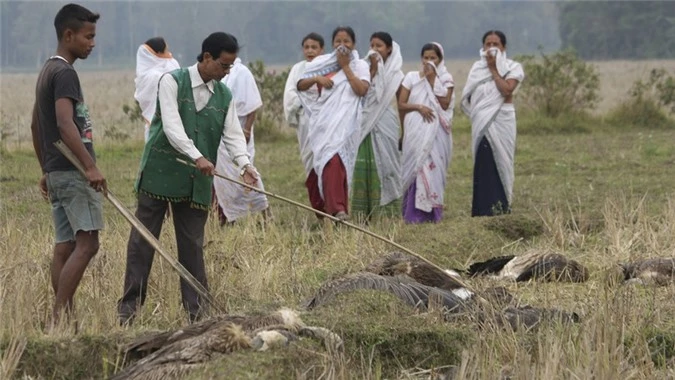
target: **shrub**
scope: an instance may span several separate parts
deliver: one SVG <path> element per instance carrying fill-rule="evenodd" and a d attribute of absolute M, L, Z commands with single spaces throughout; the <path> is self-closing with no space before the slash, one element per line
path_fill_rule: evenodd
<path fill-rule="evenodd" d="M 653 69 L 650 73 L 649 79 L 645 81 L 639 80 L 633 84 L 628 92 L 628 99 L 624 101 L 614 110 L 610 114 L 608 119 L 614 126 L 626 126 L 656 128 L 667 128 L 675 125 L 666 112 L 675 113 L 675 79 L 667 74 L 665 70 L 661 69 Z"/>
<path fill-rule="evenodd" d="M 664 69 L 651 69 L 649 80 L 646 82 L 639 80 L 634 83 L 629 93 L 632 98 L 639 100 L 650 100 L 662 107 L 666 108 L 670 107 L 669 111 L 675 114 L 675 79 L 667 74 Z"/>
<path fill-rule="evenodd" d="M 283 98 L 286 80 L 290 71 L 290 68 L 278 73 L 274 70 L 270 71 L 266 69 L 262 61 L 258 60 L 248 65 L 258 85 L 263 104 L 256 114 L 255 129 L 255 137 L 257 141 L 273 141 L 283 137 L 281 128 L 285 123 L 284 117 Z"/>
<path fill-rule="evenodd" d="M 128 117 L 131 122 L 134 122 L 143 120 L 142 111 L 138 102 L 134 100 L 134 106 L 130 106 L 126 104 L 123 105 L 122 109 L 124 114 Z"/>
<path fill-rule="evenodd" d="M 104 129 L 104 138 L 111 139 L 115 141 L 122 142 L 126 141 L 131 138 L 129 133 L 118 126 L 114 124 L 109 124 Z"/>
<path fill-rule="evenodd" d="M 540 57 L 531 56 L 522 56 L 517 58 L 523 65 L 526 77 L 522 85 L 523 103 L 532 109 L 546 116 L 553 117 L 568 113 L 582 113 L 594 107 L 599 99 L 599 77 L 595 67 L 579 58 L 573 50 L 565 50 L 547 55 L 540 49 Z"/>

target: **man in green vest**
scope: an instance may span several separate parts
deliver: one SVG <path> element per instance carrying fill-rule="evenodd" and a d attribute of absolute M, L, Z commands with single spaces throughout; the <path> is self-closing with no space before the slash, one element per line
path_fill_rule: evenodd
<path fill-rule="evenodd" d="M 206 289 L 207 283 L 203 255 L 204 230 L 212 195 L 212 183 L 218 148 L 221 141 L 237 166 L 245 183 L 253 186 L 258 180 L 258 175 L 247 154 L 246 141 L 228 88 L 220 81 L 229 71 L 237 57 L 239 46 L 235 36 L 217 31 L 205 39 L 195 65 L 167 73 L 159 80 L 157 108 L 150 126 L 148 141 L 145 146 L 135 187 L 138 197 L 136 216 L 155 237 L 159 237 L 168 205 L 172 207 L 179 261 Z M 132 322 L 138 307 L 145 302 L 148 279 L 155 251 L 136 229 L 132 229 L 128 243 L 124 293 L 118 304 L 120 323 L 124 325 Z M 204 302 L 190 285 L 182 279 L 180 283 L 183 305 L 188 313 L 190 322 L 198 320 L 204 313 Z M 196 163 L 196 168 L 178 163 L 176 157 Z"/>

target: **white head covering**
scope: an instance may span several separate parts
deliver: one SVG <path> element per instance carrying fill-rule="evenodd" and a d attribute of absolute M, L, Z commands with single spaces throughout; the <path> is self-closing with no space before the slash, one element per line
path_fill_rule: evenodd
<path fill-rule="evenodd" d="M 444 50 L 441 44 L 437 42 L 433 42 L 431 43 L 438 47 L 441 53 L 442 57 L 441 61 L 439 62 L 438 66 L 435 66 L 436 74 L 444 88 L 454 87 L 454 81 L 452 75 L 448 71 L 445 65 L 445 55 Z"/>
<path fill-rule="evenodd" d="M 384 96 L 389 92 L 388 89 L 382 88 L 385 83 L 394 88 L 394 93 L 397 91 L 404 76 L 401 70 L 403 62 L 399 45 L 394 41 L 392 41 L 392 50 L 386 62 L 385 62 L 380 54 L 377 51 L 370 49 L 364 58 L 365 61 L 370 65 L 369 57 L 374 55 L 377 59 L 378 73 L 374 81 L 380 79 L 382 82 L 375 94 L 377 102 L 381 102 Z M 370 88 L 368 96 L 373 91 Z"/>
<path fill-rule="evenodd" d="M 136 58 L 136 67 L 135 90 L 134 98 L 138 101 L 142 111 L 142 115 L 148 123 L 152 121 L 156 106 L 159 79 L 163 74 L 174 70 L 180 68 L 179 64 L 169 53 L 167 58 L 159 56 L 148 46 L 143 44 L 138 47 Z"/>
<path fill-rule="evenodd" d="M 228 75 L 223 78 L 222 82 L 229 88 L 232 93 L 235 107 L 238 116 L 243 117 L 258 109 L 263 105 L 260 93 L 258 89 L 257 84 L 253 75 L 246 65 L 243 64 L 241 58 L 236 58 L 235 62 Z"/>

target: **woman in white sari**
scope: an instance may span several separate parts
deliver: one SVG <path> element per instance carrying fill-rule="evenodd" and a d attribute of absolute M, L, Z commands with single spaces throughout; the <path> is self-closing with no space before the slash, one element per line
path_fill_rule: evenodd
<path fill-rule="evenodd" d="M 300 100 L 297 88 L 297 84 L 303 74 L 304 74 L 306 65 L 318 56 L 323 54 L 324 50 L 324 40 L 322 36 L 316 33 L 311 33 L 303 38 L 302 45 L 303 53 L 305 60 L 297 63 L 291 68 L 286 82 L 283 99 L 285 119 L 289 127 L 297 129 L 297 135 L 301 157 L 305 170 L 305 181 L 312 170 L 312 152 L 307 138 L 308 132 L 308 119 L 306 116 Z M 317 85 L 313 85 L 310 89 L 306 90 L 310 98 L 318 98 L 318 89 Z"/>
<path fill-rule="evenodd" d="M 149 126 L 155 113 L 159 80 L 163 74 L 174 70 L 180 68 L 179 64 L 172 56 L 165 41 L 162 37 L 155 37 L 148 40 L 138 48 L 136 58 L 136 66 L 135 89 L 134 97 L 140 106 L 142 116 L 145 124 L 144 133 L 145 142 L 148 138 Z"/>
<path fill-rule="evenodd" d="M 403 122 L 404 127 L 402 165 L 402 178 L 405 191 L 403 198 L 403 216 L 406 223 L 438 222 L 442 219 L 444 194 L 446 181 L 446 173 L 450 162 L 452 150 L 452 138 L 451 131 L 454 103 L 454 80 L 444 65 L 442 45 L 435 43 L 427 43 L 422 48 L 421 57 L 423 66 L 422 70 L 408 73 L 402 82 L 399 100 L 399 110 L 404 117 Z"/>
<path fill-rule="evenodd" d="M 515 109 L 512 102 L 513 95 L 525 76 L 521 64 L 506 57 L 506 37 L 501 31 L 488 31 L 483 37 L 483 47 L 480 51 L 481 59 L 475 62 L 470 71 L 463 94 L 461 104 L 463 112 L 470 117 L 472 125 L 472 149 L 474 160 L 474 179 L 472 209 L 472 216 L 489 216 L 509 213 L 511 209 L 514 178 L 514 160 L 516 136 L 516 120 Z"/>
<path fill-rule="evenodd" d="M 404 75 L 401 70 L 402 58 L 399 46 L 387 32 L 376 32 L 371 37 L 371 49 L 364 60 L 370 65 L 371 86 L 365 98 L 360 136 L 360 143 L 356 159 L 351 196 L 352 213 L 358 213 L 366 220 L 376 214 L 391 216 L 399 213 L 400 207 L 398 200 L 402 193 L 400 165 L 400 154 L 398 148 L 400 132 L 400 123 L 397 106 L 399 88 Z"/>
<path fill-rule="evenodd" d="M 337 27 L 332 34 L 333 53 L 320 56 L 306 65 L 305 72 L 297 84 L 302 105 L 309 120 L 307 139 L 312 151 L 312 169 L 306 181 L 311 205 L 317 210 L 328 213 L 342 220 L 348 219 L 348 196 L 360 132 L 362 107 L 361 98 L 366 95 L 370 81 L 370 75 L 367 64 L 358 58 L 358 52 L 354 49 L 355 35 L 351 27 Z M 318 97 L 307 91 L 314 85 L 318 86 Z"/>
<path fill-rule="evenodd" d="M 251 163 L 253 163 L 255 152 L 253 125 L 257 111 L 262 105 L 262 100 L 254 77 L 250 70 L 242 62 L 238 57 L 229 72 L 222 80 L 232 93 L 234 105 L 247 142 L 247 149 Z M 213 183 L 214 190 L 218 204 L 219 216 L 221 224 L 232 223 L 249 213 L 258 212 L 264 212 L 264 216 L 269 216 L 268 201 L 266 195 L 247 189 L 242 186 L 215 176 Z M 218 150 L 216 170 L 219 174 L 236 179 L 240 178 L 239 170 L 230 157 L 222 141 Z M 263 181 L 259 180 L 258 187 L 264 190 Z"/>

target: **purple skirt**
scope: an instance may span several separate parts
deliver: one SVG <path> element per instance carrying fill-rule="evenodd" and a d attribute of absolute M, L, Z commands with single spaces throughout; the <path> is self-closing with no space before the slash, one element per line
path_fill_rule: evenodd
<path fill-rule="evenodd" d="M 426 212 L 415 208 L 416 181 L 415 180 L 405 192 L 403 197 L 402 212 L 405 223 L 414 224 L 429 222 L 438 223 L 442 218 L 443 208 L 433 208 L 431 212 Z"/>

